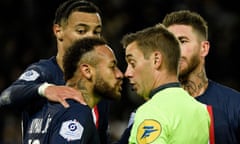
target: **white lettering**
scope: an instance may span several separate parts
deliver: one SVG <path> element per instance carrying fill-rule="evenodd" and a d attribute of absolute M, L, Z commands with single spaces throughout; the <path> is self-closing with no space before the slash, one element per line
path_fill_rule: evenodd
<path fill-rule="evenodd" d="M 34 118 L 31 124 L 30 128 L 28 132 L 28 133 L 32 134 L 30 133 L 40 133 L 41 132 L 41 128 L 43 119 L 36 118 L 35 120 Z"/>
<path fill-rule="evenodd" d="M 44 129 L 42 132 L 42 133 L 46 133 L 52 119 L 53 118 L 48 118 Z"/>
<path fill-rule="evenodd" d="M 36 139 L 35 140 L 29 139 L 28 142 L 28 144 L 40 144 L 40 140 Z"/>

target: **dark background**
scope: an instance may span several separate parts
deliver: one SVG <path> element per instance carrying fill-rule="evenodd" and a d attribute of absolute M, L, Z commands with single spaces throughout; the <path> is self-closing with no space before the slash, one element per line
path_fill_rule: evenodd
<path fill-rule="evenodd" d="M 206 69 L 209 78 L 216 81 L 239 90 L 240 90 L 240 76 L 238 71 L 240 64 L 239 65 L 240 39 L 239 34 L 240 16 L 237 7 L 237 1 L 231 0 L 141 0 L 92 0 L 95 4 L 99 6 L 103 13 L 103 29 L 104 35 L 116 53 L 120 68 L 123 72 L 126 66 L 124 59 L 122 48 L 120 42 L 123 35 L 130 32 L 134 32 L 143 28 L 154 25 L 162 21 L 163 17 L 168 13 L 174 10 L 185 9 L 193 10 L 199 13 L 208 21 L 209 29 L 210 52 L 207 58 L 206 65 Z M 41 0 L 0 0 L 0 64 L 1 68 L 0 75 L 0 92 L 12 83 L 28 65 L 43 58 L 48 58 L 56 53 L 55 39 L 52 32 L 52 21 L 54 17 L 54 13 L 57 7 L 64 0 L 51 0 L 47 1 Z M 130 112 L 143 102 L 131 90 L 125 82 L 122 100 L 117 102 L 112 102 L 110 117 L 110 132 L 113 139 L 117 139 L 126 126 Z M 0 143 L 7 144 L 13 143 L 14 144 L 20 143 L 20 129 L 19 112 L 8 109 L 0 109 Z"/>

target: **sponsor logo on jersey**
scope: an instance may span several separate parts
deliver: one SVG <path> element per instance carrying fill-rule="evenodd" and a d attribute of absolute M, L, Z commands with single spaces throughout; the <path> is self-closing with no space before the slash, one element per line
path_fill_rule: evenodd
<path fill-rule="evenodd" d="M 78 121 L 74 120 L 71 120 L 63 122 L 61 127 L 60 130 L 59 134 L 65 139 L 68 141 L 78 140 L 81 139 L 84 128 L 83 127 Z"/>
<path fill-rule="evenodd" d="M 37 71 L 33 70 L 31 70 L 24 72 L 20 77 L 19 79 L 21 80 L 30 81 L 35 81 L 40 75 Z"/>
<path fill-rule="evenodd" d="M 137 140 L 139 144 L 147 144 L 152 142 L 157 139 L 157 138 L 161 133 L 161 126 L 159 122 L 155 120 L 147 119 L 149 120 L 145 120 L 139 125 L 137 133 Z"/>

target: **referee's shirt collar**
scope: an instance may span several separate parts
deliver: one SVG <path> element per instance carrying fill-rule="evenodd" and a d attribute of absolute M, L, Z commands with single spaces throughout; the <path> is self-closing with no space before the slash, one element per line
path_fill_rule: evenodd
<path fill-rule="evenodd" d="M 175 87 L 180 87 L 180 83 L 178 82 L 172 82 L 174 83 L 170 83 L 162 85 L 155 89 L 151 91 L 150 96 L 151 99 L 153 95 L 159 91 L 160 91 L 166 88 Z"/>

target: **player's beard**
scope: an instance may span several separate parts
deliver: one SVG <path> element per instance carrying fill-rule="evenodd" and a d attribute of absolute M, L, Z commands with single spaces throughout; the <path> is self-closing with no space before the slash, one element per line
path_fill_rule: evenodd
<path fill-rule="evenodd" d="M 111 99 L 115 100 L 119 100 L 120 99 L 120 95 L 118 94 L 116 89 L 113 87 L 109 85 L 110 84 L 106 82 L 101 76 L 97 76 L 96 79 L 96 84 L 95 84 L 93 89 L 94 91 L 94 93 L 96 93 L 102 97 L 103 98 L 113 100 Z"/>
<path fill-rule="evenodd" d="M 190 74 L 197 68 L 200 63 L 200 60 L 197 54 L 193 55 L 190 58 L 190 59 L 185 58 L 187 57 L 182 57 L 187 65 L 184 67 L 180 66 L 182 65 L 180 64 L 179 76 L 179 80 L 182 82 L 186 82 L 187 81 Z"/>

